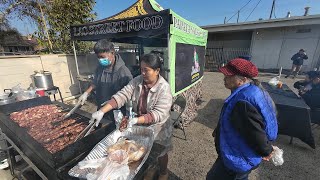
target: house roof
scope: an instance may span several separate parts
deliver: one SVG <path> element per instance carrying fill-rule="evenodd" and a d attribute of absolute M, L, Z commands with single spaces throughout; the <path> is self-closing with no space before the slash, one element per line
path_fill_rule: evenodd
<path fill-rule="evenodd" d="M 11 35 L 13 36 L 8 36 L 4 37 L 3 41 L 1 42 L 0 43 L 3 46 L 29 46 L 33 47 L 37 45 L 38 45 L 37 40 L 35 39 L 28 39 L 27 37 L 23 36 Z"/>
<path fill-rule="evenodd" d="M 211 32 L 220 32 L 235 31 L 256 30 L 254 29 L 270 28 L 283 27 L 296 26 L 309 25 L 320 24 L 320 15 L 312 15 L 308 16 L 296 16 L 288 18 L 282 18 L 266 20 L 253 21 L 249 22 L 235 23 L 212 25 L 200 26 L 204 29 L 208 30 L 209 34 Z"/>

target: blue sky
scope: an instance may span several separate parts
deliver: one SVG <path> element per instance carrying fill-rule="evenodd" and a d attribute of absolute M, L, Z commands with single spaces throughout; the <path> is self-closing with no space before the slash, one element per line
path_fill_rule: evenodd
<path fill-rule="evenodd" d="M 183 17 L 199 25 L 205 25 L 222 24 L 226 15 L 227 19 L 228 19 L 244 5 L 250 0 L 198 0 L 194 1 L 188 0 L 156 0 L 163 8 L 168 9 L 168 8 L 172 9 Z M 288 11 L 291 11 L 291 16 L 299 16 L 304 14 L 304 7 L 309 6 L 311 7 L 310 14 L 320 14 L 320 0 L 276 0 L 276 17 L 278 18 L 285 17 Z M 136 0 L 96 0 L 96 5 L 94 9 L 98 15 L 97 19 L 103 19 L 119 12 L 136 2 Z M 260 19 L 258 18 L 268 19 L 272 3 L 272 0 L 252 0 L 240 13 L 239 21 L 242 22 L 246 19 L 257 4 L 258 5 L 247 21 L 252 21 Z M 32 23 L 27 21 L 28 20 L 21 21 L 14 19 L 10 22 L 12 26 L 17 28 L 22 34 L 32 33 L 36 27 Z M 228 22 L 236 22 L 237 16 L 235 16 Z"/>

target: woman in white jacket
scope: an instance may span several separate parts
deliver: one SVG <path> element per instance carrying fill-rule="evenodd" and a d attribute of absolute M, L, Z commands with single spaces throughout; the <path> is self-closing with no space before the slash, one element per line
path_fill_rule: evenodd
<path fill-rule="evenodd" d="M 159 179 L 168 179 L 168 172 L 167 168 L 168 160 L 168 153 L 172 148 L 171 138 L 172 134 L 172 123 L 170 119 L 170 111 L 172 104 L 172 96 L 169 83 L 160 75 L 161 68 L 163 63 L 159 56 L 152 54 L 146 54 L 141 59 L 140 67 L 141 69 L 141 75 L 135 78 L 125 87 L 114 95 L 113 95 L 111 100 L 103 107 L 91 116 L 96 120 L 96 125 L 98 125 L 104 114 L 114 109 L 120 108 L 125 105 L 125 103 L 131 100 L 133 103 L 133 110 L 137 115 L 137 117 L 133 118 L 128 122 L 128 126 L 137 125 L 149 125 L 153 127 L 155 131 L 156 142 L 164 146 L 164 150 L 158 158 L 160 169 Z"/>

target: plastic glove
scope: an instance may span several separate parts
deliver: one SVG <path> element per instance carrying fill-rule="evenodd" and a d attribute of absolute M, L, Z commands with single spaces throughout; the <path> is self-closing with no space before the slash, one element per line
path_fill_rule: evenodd
<path fill-rule="evenodd" d="M 85 105 L 84 104 L 87 99 L 89 94 L 86 92 L 85 92 L 79 97 L 78 102 L 82 103 L 81 104 L 81 105 Z"/>
<path fill-rule="evenodd" d="M 96 126 L 96 128 L 99 124 L 105 113 L 100 110 L 92 114 L 92 120 L 91 118 L 90 123 L 92 123 L 92 121 L 95 122 Z"/>
<path fill-rule="evenodd" d="M 128 125 L 129 128 L 138 123 L 138 118 L 133 118 L 129 120 Z"/>

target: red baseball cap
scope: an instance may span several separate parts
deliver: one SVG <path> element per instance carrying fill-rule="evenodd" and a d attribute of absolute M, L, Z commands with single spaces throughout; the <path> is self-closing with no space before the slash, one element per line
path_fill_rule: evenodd
<path fill-rule="evenodd" d="M 251 62 L 247 60 L 239 58 L 236 58 L 227 63 L 224 67 L 219 68 L 220 72 L 227 76 L 231 76 L 238 75 L 251 78 L 259 76 L 258 75 L 258 68 Z"/>

